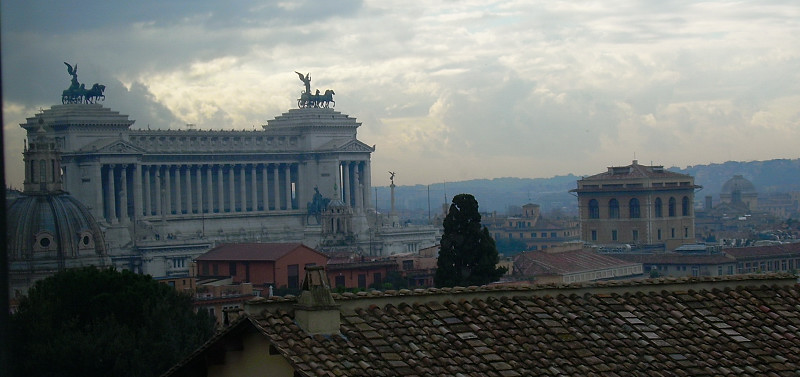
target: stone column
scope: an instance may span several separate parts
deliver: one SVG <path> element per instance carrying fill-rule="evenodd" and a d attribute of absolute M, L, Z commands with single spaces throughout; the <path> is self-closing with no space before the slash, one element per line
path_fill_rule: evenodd
<path fill-rule="evenodd" d="M 351 206 L 350 199 L 350 187 L 351 187 L 349 170 L 350 164 L 347 162 L 342 162 L 342 181 L 343 201 L 346 205 Z"/>
<path fill-rule="evenodd" d="M 217 175 L 217 190 L 218 212 L 221 213 L 225 212 L 225 208 L 224 205 L 225 201 L 224 196 L 224 186 L 223 179 L 224 165 L 216 165 Z"/>
<path fill-rule="evenodd" d="M 268 163 L 264 163 L 262 166 L 262 190 L 263 210 L 268 212 L 269 208 L 269 199 L 268 176 Z"/>
<path fill-rule="evenodd" d="M 297 171 L 297 179 L 295 183 L 295 190 L 297 206 L 298 209 L 306 209 L 308 200 L 305 190 L 305 176 L 304 178 L 305 171 L 304 166 L 304 162 L 300 161 L 295 164 Z"/>
<path fill-rule="evenodd" d="M 155 165 L 154 178 L 155 182 L 155 186 L 153 192 L 155 196 L 155 212 L 154 210 L 156 216 L 162 216 L 162 183 L 161 179 L 162 173 L 162 165 Z"/>
<path fill-rule="evenodd" d="M 143 199 L 142 176 L 142 171 L 141 166 L 138 162 L 133 165 L 133 191 L 134 195 L 132 196 L 134 203 L 134 214 L 133 219 L 135 220 L 136 217 L 141 217 L 143 214 Z"/>
<path fill-rule="evenodd" d="M 247 194 L 246 177 L 245 178 L 246 170 L 246 165 L 242 164 L 237 166 L 239 166 L 239 172 L 240 200 L 241 205 L 238 212 L 242 212 L 246 211 L 247 198 Z"/>
<path fill-rule="evenodd" d="M 164 214 L 168 216 L 172 214 L 172 210 L 173 206 L 172 199 L 171 175 L 172 165 L 165 165 L 164 174 L 165 187 L 164 189 L 165 193 L 164 202 L 164 208 L 165 206 Z"/>
<path fill-rule="evenodd" d="M 182 184 L 181 175 L 182 165 L 176 165 L 175 170 L 175 211 L 177 215 L 181 215 L 183 206 L 182 205 Z"/>
<path fill-rule="evenodd" d="M 356 209 L 356 212 L 361 213 L 363 206 L 363 186 L 360 181 L 359 166 L 356 162 L 353 167 L 354 174 L 353 177 L 354 188 L 353 192 L 354 198 L 354 205 Z"/>
<path fill-rule="evenodd" d="M 127 180 L 127 176 L 128 164 L 121 164 L 120 174 L 120 219 L 121 223 L 126 224 L 129 222 L 128 215 L 128 195 Z"/>
<path fill-rule="evenodd" d="M 94 202 L 93 206 L 92 211 L 96 219 L 104 219 L 105 217 L 104 203 L 103 201 L 104 191 L 102 175 L 102 166 L 99 161 L 92 164 L 92 180 L 94 188 Z"/>
<path fill-rule="evenodd" d="M 257 179 L 256 168 L 255 164 L 250 164 L 250 173 L 251 183 L 250 187 L 251 187 L 250 193 L 251 203 L 250 211 L 257 211 L 258 203 Z"/>
<path fill-rule="evenodd" d="M 195 188 L 196 186 L 197 213 L 202 214 L 204 209 L 203 200 L 203 194 L 202 165 L 196 165 L 195 168 L 196 183 Z"/>
<path fill-rule="evenodd" d="M 229 191 L 229 200 L 230 208 L 229 212 L 236 212 L 235 189 L 235 165 L 231 164 L 228 165 L 229 175 L 228 179 Z"/>
<path fill-rule="evenodd" d="M 109 210 L 109 219 L 111 223 L 116 224 L 118 221 L 116 214 L 116 200 L 115 177 L 115 164 L 109 164 L 108 173 L 107 180 L 108 178 L 108 186 L 109 194 L 108 198 Z"/>
<path fill-rule="evenodd" d="M 206 165 L 206 207 L 209 213 L 214 213 L 214 181 L 212 178 L 213 176 L 211 171 L 214 167 L 214 165 Z"/>
<path fill-rule="evenodd" d="M 281 209 L 280 202 L 280 197 L 279 174 L 279 168 L 280 164 L 273 164 L 274 168 L 273 175 L 273 189 L 274 207 L 276 211 Z"/>
<path fill-rule="evenodd" d="M 150 170 L 151 172 L 150 166 L 146 165 L 142 165 L 143 172 L 144 176 L 144 207 L 145 209 L 143 215 L 146 216 L 150 216 L 152 213 L 152 207 L 151 192 L 152 188 L 150 176 Z"/>
<path fill-rule="evenodd" d="M 370 162 L 365 160 L 364 165 L 364 172 L 363 176 L 364 184 L 364 202 L 366 208 L 372 205 L 371 198 L 371 175 Z"/>
<path fill-rule="evenodd" d="M 285 195 L 286 205 L 286 209 L 289 210 L 293 209 L 292 199 L 291 180 L 291 164 L 286 163 L 285 168 L 285 186 L 286 190 Z"/>
<path fill-rule="evenodd" d="M 194 205 L 193 202 L 193 189 L 194 187 L 192 183 L 192 176 L 191 171 L 193 167 L 192 165 L 186 165 L 185 175 L 185 179 L 184 179 L 186 187 L 186 206 L 187 214 L 189 215 L 193 214 Z"/>

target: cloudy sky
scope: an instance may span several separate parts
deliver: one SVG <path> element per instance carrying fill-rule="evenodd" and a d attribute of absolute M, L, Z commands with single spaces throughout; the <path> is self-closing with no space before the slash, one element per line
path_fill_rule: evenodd
<path fill-rule="evenodd" d="M 252 129 L 295 106 L 302 85 L 294 71 L 311 72 L 312 89 L 335 89 L 336 110 L 361 120 L 359 139 L 378 148 L 373 156 L 374 185 L 388 185 L 388 170 L 397 171 L 396 183 L 402 185 L 501 177 L 547 177 L 569 173 L 592 174 L 604 171 L 606 166 L 628 164 L 635 156 L 640 162 L 682 167 L 729 160 L 745 161 L 800 157 L 800 3 L 795 0 L 777 1 L 433 1 L 182 1 L 140 0 L 136 2 L 12 0 L 1 2 L 2 61 L 6 175 L 10 185 L 21 187 L 23 133 L 18 124 L 41 109 L 60 103 L 60 95 L 70 81 L 63 62 L 77 63 L 80 83 L 105 83 L 106 106 L 136 119 L 135 127 L 180 128 L 190 122 L 202 129 Z"/>

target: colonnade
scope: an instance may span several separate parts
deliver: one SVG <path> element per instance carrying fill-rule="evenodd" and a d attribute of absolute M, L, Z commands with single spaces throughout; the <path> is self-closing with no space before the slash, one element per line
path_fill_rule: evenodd
<path fill-rule="evenodd" d="M 370 192 L 371 184 L 370 179 L 371 175 L 369 162 L 365 161 L 342 161 L 339 165 L 340 174 L 341 200 L 345 203 L 358 210 L 369 207 L 371 197 Z"/>
<path fill-rule="evenodd" d="M 101 164 L 100 172 L 103 217 L 110 223 L 126 222 L 134 218 L 185 216 L 218 213 L 245 213 L 296 210 L 305 205 L 301 197 L 302 164 L 289 162 L 270 163 L 173 164 Z"/>

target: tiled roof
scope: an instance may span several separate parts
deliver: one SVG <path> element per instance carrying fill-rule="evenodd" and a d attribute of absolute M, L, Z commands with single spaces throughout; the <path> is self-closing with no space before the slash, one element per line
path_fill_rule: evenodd
<path fill-rule="evenodd" d="M 787 244 L 764 246 L 751 247 L 731 248 L 723 249 L 724 252 L 738 259 L 757 258 L 791 255 L 800 255 L 800 243 L 790 243 L 792 244 Z"/>
<path fill-rule="evenodd" d="M 210 250 L 204 254 L 196 258 L 197 261 L 215 261 L 219 260 L 226 261 L 274 261 L 279 259 L 290 252 L 301 247 L 314 251 L 314 250 L 300 243 L 238 243 L 234 244 L 222 244 Z"/>
<path fill-rule="evenodd" d="M 628 261 L 622 260 L 606 255 L 584 250 L 572 250 L 568 251 L 552 253 L 540 251 L 534 251 L 522 253 L 517 256 L 517 260 L 522 259 L 532 263 L 526 271 L 519 271 L 525 275 L 548 273 L 555 274 L 561 274 L 588 271 L 593 271 L 610 268 L 628 266 L 637 264 Z"/>
<path fill-rule="evenodd" d="M 729 263 L 736 263 L 735 259 L 729 256 L 722 254 L 690 255 L 676 253 L 660 254 L 629 254 L 625 253 L 617 255 L 618 258 L 633 262 L 637 262 L 645 264 L 658 264 L 665 265 L 669 264 L 686 265 L 699 265 L 708 264 L 713 265 Z"/>
<path fill-rule="evenodd" d="M 756 275 L 718 278 L 689 278 L 534 287 L 480 287 L 334 295 L 341 312 L 341 334 L 308 336 L 293 318 L 293 299 L 286 298 L 259 305 L 263 310 L 258 314 L 247 317 L 227 332 L 240 332 L 243 326 L 254 328 L 285 358 L 300 376 L 743 376 L 796 376 L 800 373 L 800 292 L 795 277 L 788 275 Z M 199 351 L 188 361 L 174 368 L 168 375 L 187 375 L 210 356 L 204 354 L 220 343 L 223 333 Z"/>

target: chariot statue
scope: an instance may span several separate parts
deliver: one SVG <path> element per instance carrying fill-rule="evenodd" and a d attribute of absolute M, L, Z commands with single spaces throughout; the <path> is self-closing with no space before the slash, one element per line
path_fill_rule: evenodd
<path fill-rule="evenodd" d="M 301 97 L 297 100 L 299 108 L 324 108 L 335 107 L 335 101 L 333 100 L 334 90 L 328 89 L 321 95 L 318 88 L 314 94 L 311 93 L 310 81 L 311 83 L 310 73 L 306 73 L 305 77 L 302 73 L 295 71 L 299 78 L 304 84 L 305 90 L 301 92 Z"/>
<path fill-rule="evenodd" d="M 103 92 L 106 86 L 96 83 L 89 89 L 86 89 L 84 84 L 79 83 L 77 76 L 77 62 L 74 66 L 64 62 L 67 67 L 68 74 L 72 77 L 70 87 L 62 92 L 62 104 L 87 103 L 94 103 L 105 99 Z"/>

